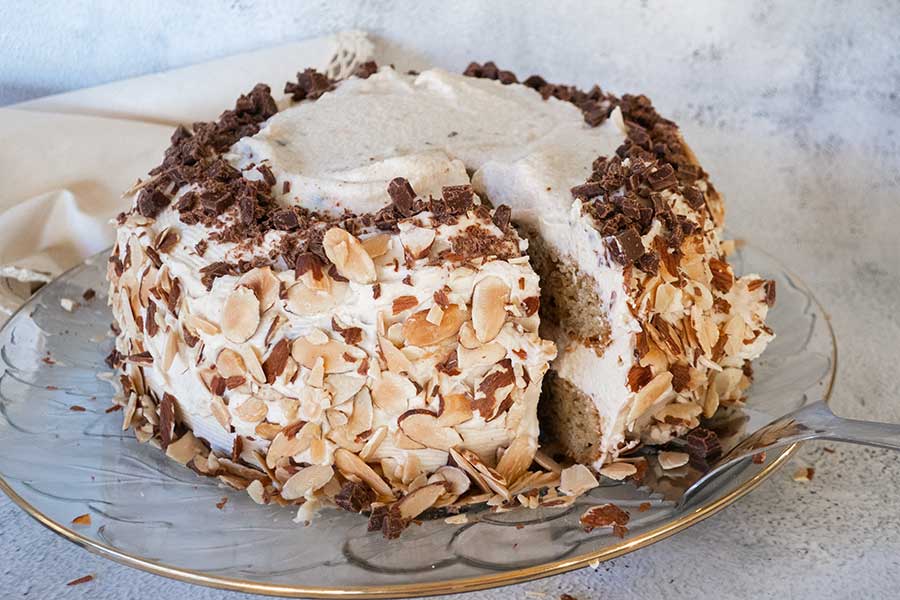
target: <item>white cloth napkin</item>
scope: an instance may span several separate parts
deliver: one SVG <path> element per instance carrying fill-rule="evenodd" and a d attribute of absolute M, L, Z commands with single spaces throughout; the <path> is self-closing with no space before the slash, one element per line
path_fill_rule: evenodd
<path fill-rule="evenodd" d="M 27 297 L 36 282 L 44 282 L 112 244 L 114 235 L 110 220 L 127 207 L 120 194 L 160 161 L 175 125 L 213 119 L 259 81 L 269 84 L 277 98 L 285 81 L 293 80 L 297 71 L 312 66 L 335 78 L 347 75 L 360 62 L 372 59 L 374 47 L 362 32 L 352 31 L 234 56 L 202 64 L 34 100 L 0 110 L 0 311 L 9 314 Z"/>

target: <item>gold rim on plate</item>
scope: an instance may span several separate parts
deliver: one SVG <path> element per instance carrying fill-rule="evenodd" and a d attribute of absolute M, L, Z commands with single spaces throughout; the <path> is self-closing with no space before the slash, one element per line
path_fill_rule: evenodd
<path fill-rule="evenodd" d="M 18 506 L 45 527 L 85 549 L 124 565 L 180 581 L 209 587 L 271 596 L 317 598 L 407 598 L 467 592 L 517 584 L 561 574 L 599 562 L 610 560 L 665 539 L 715 514 L 752 491 L 788 461 L 800 446 L 794 444 L 781 451 L 776 458 L 736 489 L 716 500 L 698 508 L 657 528 L 597 551 L 570 558 L 501 573 L 464 578 L 443 582 L 391 585 L 376 587 L 315 587 L 266 583 L 226 577 L 215 577 L 194 570 L 175 567 L 127 553 L 86 537 L 49 518 L 25 500 L 0 475 L 0 489 Z M 805 284 L 768 252 L 754 247 L 754 251 L 767 255 L 778 264 L 808 296 L 825 317 L 825 324 L 832 344 L 831 365 L 823 398 L 826 403 L 830 401 L 837 370 L 837 347 L 836 338 L 827 312 Z"/>

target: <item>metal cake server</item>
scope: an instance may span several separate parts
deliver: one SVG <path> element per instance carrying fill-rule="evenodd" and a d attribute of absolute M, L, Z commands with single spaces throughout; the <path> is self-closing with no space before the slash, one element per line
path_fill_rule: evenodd
<path fill-rule="evenodd" d="M 817 439 L 844 442 L 900 450 L 900 424 L 894 424 L 848 419 L 836 416 L 823 401 L 817 401 L 785 415 L 758 429 L 720 458 L 709 469 L 685 489 L 676 505 L 682 506 L 709 484 L 719 475 L 742 461 L 766 451 L 790 445 L 798 442 Z"/>

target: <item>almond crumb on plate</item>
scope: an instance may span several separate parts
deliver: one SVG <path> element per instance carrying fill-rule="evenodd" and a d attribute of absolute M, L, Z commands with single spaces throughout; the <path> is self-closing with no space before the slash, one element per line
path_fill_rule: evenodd
<path fill-rule="evenodd" d="M 812 467 L 801 467 L 794 472 L 792 477 L 794 481 L 802 483 L 806 483 L 810 482 L 813 478 L 816 470 Z"/>
<path fill-rule="evenodd" d="M 74 579 L 66 583 L 66 586 L 73 586 L 89 582 L 94 579 L 94 575 L 87 575 Z"/>
<path fill-rule="evenodd" d="M 71 523 L 75 525 L 90 526 L 92 521 L 90 514 L 83 514 L 74 518 Z"/>

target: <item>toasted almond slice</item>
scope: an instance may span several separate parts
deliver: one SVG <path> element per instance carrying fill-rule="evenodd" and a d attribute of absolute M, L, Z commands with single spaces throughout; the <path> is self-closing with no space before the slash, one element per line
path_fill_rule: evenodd
<path fill-rule="evenodd" d="M 316 358 L 313 368 L 311 370 L 307 379 L 307 384 L 315 388 L 322 388 L 324 384 L 324 359 L 321 355 Z"/>
<path fill-rule="evenodd" d="M 317 359 L 321 357 L 324 362 L 324 372 L 328 374 L 335 373 L 343 373 L 356 369 L 356 362 L 347 361 L 346 356 L 356 357 L 362 352 L 354 347 L 335 340 L 330 340 L 326 343 L 317 345 L 309 342 L 306 338 L 301 337 L 294 340 L 292 347 L 292 357 L 301 365 L 309 369 L 314 367 Z"/>
<path fill-rule="evenodd" d="M 356 395 L 353 400 L 353 407 L 347 427 L 349 432 L 355 436 L 371 429 L 374 415 L 373 408 L 373 400 L 368 388 L 362 388 Z"/>
<path fill-rule="evenodd" d="M 458 366 L 462 369 L 467 369 L 477 366 L 492 365 L 500 361 L 506 357 L 506 347 L 495 341 L 480 346 L 473 349 L 467 349 L 461 343 L 457 349 L 457 356 Z"/>
<path fill-rule="evenodd" d="M 247 287 L 253 291 L 259 302 L 261 311 L 266 311 L 273 305 L 278 298 L 280 287 L 280 283 L 273 273 L 270 267 L 257 267 L 244 274 L 238 281 L 237 285 Z"/>
<path fill-rule="evenodd" d="M 390 340 L 383 336 L 379 336 L 379 345 L 385 360 L 388 370 L 396 374 L 409 373 L 413 370 L 413 366 L 411 362 L 402 351 L 397 348 Z"/>
<path fill-rule="evenodd" d="M 315 438 L 310 441 L 309 455 L 310 461 L 314 464 L 322 464 L 325 462 L 327 455 L 327 447 L 324 440 L 320 438 Z"/>
<path fill-rule="evenodd" d="M 327 343 L 330 339 L 327 334 L 320 329 L 314 328 L 304 337 L 312 344 L 315 345 L 322 345 Z"/>
<path fill-rule="evenodd" d="M 276 435 L 269 448 L 266 457 L 266 463 L 270 468 L 274 468 L 280 459 L 293 457 L 307 450 L 310 446 L 312 440 L 319 435 L 321 431 L 319 425 L 312 423 L 306 423 L 295 436 L 287 436 L 283 431 Z"/>
<path fill-rule="evenodd" d="M 428 483 L 434 483 L 440 481 L 446 481 L 449 485 L 449 492 L 453 495 L 458 497 L 468 491 L 471 485 L 471 481 L 464 471 L 456 467 L 448 466 L 442 466 L 436 470 L 428 480 Z"/>
<path fill-rule="evenodd" d="M 427 256 L 435 239 L 435 233 L 434 229 L 428 229 L 412 225 L 411 226 L 401 225 L 400 238 L 405 250 L 411 258 L 416 259 L 423 258 Z"/>
<path fill-rule="evenodd" d="M 625 462 L 614 462 L 602 467 L 599 471 L 600 474 L 607 478 L 619 481 L 631 476 L 637 473 L 637 468 L 633 464 Z"/>
<path fill-rule="evenodd" d="M 311 288 L 301 280 L 286 290 L 285 307 L 289 312 L 302 316 L 311 316 L 328 312 L 340 303 L 346 295 L 348 285 L 344 282 L 334 282 L 329 291 L 321 291 Z"/>
<path fill-rule="evenodd" d="M 636 394 L 629 412 L 627 423 L 632 423 L 643 415 L 660 399 L 672 392 L 672 376 L 671 372 L 666 371 L 658 374 Z"/>
<path fill-rule="evenodd" d="M 387 436 L 388 431 L 386 426 L 382 426 L 375 429 L 375 430 L 366 441 L 362 450 L 358 453 L 360 458 L 365 461 L 370 460 Z"/>
<path fill-rule="evenodd" d="M 668 451 L 663 451 L 658 454 L 658 461 L 662 469 L 666 470 L 678 468 L 685 465 L 689 462 L 689 457 L 688 453 Z"/>
<path fill-rule="evenodd" d="M 422 310 L 410 316 L 403 324 L 402 332 L 407 344 L 415 346 L 428 346 L 437 344 L 443 341 L 454 337 L 468 318 L 468 313 L 456 305 L 450 305 L 443 313 L 439 324 L 434 324 L 428 320 L 429 310 Z"/>
<path fill-rule="evenodd" d="M 241 355 L 247 368 L 247 372 L 259 383 L 266 383 L 266 378 L 264 370 L 254 347 L 249 345 L 246 345 L 242 347 Z"/>
<path fill-rule="evenodd" d="M 425 320 L 431 324 L 439 327 L 443 318 L 444 313 L 444 309 L 438 304 L 434 304 L 427 312 Z"/>
<path fill-rule="evenodd" d="M 393 493 L 390 487 L 372 468 L 356 455 L 342 448 L 338 448 L 334 454 L 334 462 L 336 467 L 346 476 L 355 476 L 365 483 L 380 496 L 393 498 Z"/>
<path fill-rule="evenodd" d="M 387 234 L 380 234 L 366 238 L 360 242 L 363 247 L 371 258 L 374 259 L 384 255 L 390 250 L 391 240 L 391 235 Z"/>
<path fill-rule="evenodd" d="M 254 430 L 257 436 L 270 441 L 274 439 L 283 428 L 279 425 L 266 422 L 262 422 L 257 424 Z"/>
<path fill-rule="evenodd" d="M 327 389 L 332 393 L 332 405 L 340 405 L 354 397 L 363 387 L 366 382 L 366 378 L 355 375 L 341 374 L 331 374 L 326 378 L 325 383 Z"/>
<path fill-rule="evenodd" d="M 486 465 L 473 451 L 466 449 L 461 449 L 459 452 L 475 469 L 482 477 L 492 491 L 501 496 L 508 501 L 511 497 L 507 488 L 508 482 L 500 473 Z"/>
<path fill-rule="evenodd" d="M 559 463 L 539 449 L 535 452 L 534 461 L 544 469 L 557 474 L 561 473 L 562 467 Z"/>
<path fill-rule="evenodd" d="M 302 469 L 293 475 L 284 485 L 281 492 L 281 496 L 288 500 L 292 500 L 305 497 L 315 491 L 322 487 L 330 481 L 334 474 L 332 467 L 325 465 L 312 465 Z"/>
<path fill-rule="evenodd" d="M 193 460 L 195 456 L 202 453 L 205 449 L 201 442 L 194 436 L 192 432 L 188 431 L 177 440 L 169 444 L 166 449 L 166 455 L 182 465 L 184 465 Z"/>
<path fill-rule="evenodd" d="M 585 466 L 580 464 L 576 464 L 562 470 L 560 477 L 560 483 L 558 487 L 560 492 L 569 496 L 578 496 L 598 486 L 599 483 L 591 471 Z"/>
<path fill-rule="evenodd" d="M 179 347 L 178 334 L 174 331 L 170 330 L 166 335 L 166 342 L 164 350 L 163 359 L 161 367 L 164 372 L 168 372 L 172 365 L 176 356 L 177 356 Z"/>
<path fill-rule="evenodd" d="M 413 440 L 431 448 L 447 451 L 451 448 L 462 443 L 462 437 L 451 427 L 442 426 L 435 414 L 429 411 L 421 409 L 407 411 L 398 417 L 398 425 L 403 432 Z"/>
<path fill-rule="evenodd" d="M 533 462 L 535 453 L 537 449 L 537 441 L 533 436 L 523 434 L 516 437 L 506 450 L 497 465 L 496 470 L 509 482 L 514 481 L 527 471 Z"/>
<path fill-rule="evenodd" d="M 263 420 L 266 416 L 268 412 L 268 407 L 264 401 L 255 397 L 251 397 L 245 401 L 235 409 L 235 412 L 242 420 L 255 423 Z"/>
<path fill-rule="evenodd" d="M 441 425 L 446 426 L 453 426 L 467 421 L 471 419 L 473 414 L 471 399 L 467 394 L 448 394 L 440 397 L 440 409 L 438 419 Z"/>
<path fill-rule="evenodd" d="M 409 400 L 416 395 L 415 385 L 406 377 L 388 371 L 381 373 L 379 377 L 375 379 L 371 389 L 372 400 L 377 407 L 391 414 L 399 414 L 407 410 Z"/>
<path fill-rule="evenodd" d="M 445 484 L 441 482 L 426 485 L 408 494 L 396 503 L 395 507 L 402 519 L 409 520 L 418 516 L 433 506 L 437 501 L 447 490 Z"/>
<path fill-rule="evenodd" d="M 482 346 L 481 342 L 477 338 L 471 322 L 465 322 L 459 330 L 459 340 L 461 345 L 467 349 L 473 350 Z"/>
<path fill-rule="evenodd" d="M 323 246 L 327 257 L 337 268 L 341 275 L 357 283 L 364 284 L 374 283 L 376 279 L 376 274 L 374 262 L 358 239 L 346 231 L 335 227 L 328 230 L 323 239 Z"/>
<path fill-rule="evenodd" d="M 265 494 L 265 488 L 260 480 L 253 479 L 247 487 L 246 490 L 251 499 L 257 504 L 263 505 L 268 503 Z"/>
<path fill-rule="evenodd" d="M 248 340 L 258 329 L 260 320 L 260 303 L 250 288 L 238 287 L 226 299 L 222 312 L 221 326 L 225 337 L 234 343 L 242 343 Z"/>
<path fill-rule="evenodd" d="M 215 335 L 219 334 L 221 330 L 217 325 L 198 315 L 191 314 L 187 316 L 185 320 L 188 327 L 194 331 L 199 331 L 211 335 Z"/>
<path fill-rule="evenodd" d="M 231 415 L 221 398 L 217 396 L 213 396 L 210 401 L 210 409 L 217 422 L 219 423 L 226 432 L 231 432 Z"/>
<path fill-rule="evenodd" d="M 505 306 L 509 298 L 509 287 L 499 278 L 495 276 L 488 276 L 479 281 L 476 285 L 473 293 L 472 308 L 472 321 L 476 337 L 480 342 L 485 343 L 493 340 L 500 331 L 505 321 L 506 315 Z"/>
<path fill-rule="evenodd" d="M 394 433 L 394 445 L 398 448 L 405 450 L 421 450 L 426 448 L 426 446 L 414 440 L 403 433 L 403 432 L 399 430 Z"/>
<path fill-rule="evenodd" d="M 662 422 L 680 422 L 692 428 L 698 425 L 697 417 L 702 413 L 702 407 L 692 403 L 669 403 L 653 414 L 655 420 Z"/>
<path fill-rule="evenodd" d="M 222 377 L 227 378 L 237 376 L 245 376 L 247 372 L 246 366 L 242 357 L 239 353 L 229 348 L 223 348 L 216 359 L 216 368 L 218 372 Z"/>
<path fill-rule="evenodd" d="M 463 449 L 451 448 L 449 452 L 457 466 L 462 470 L 485 492 L 494 495 L 486 480 L 482 475 L 461 451 Z"/>

